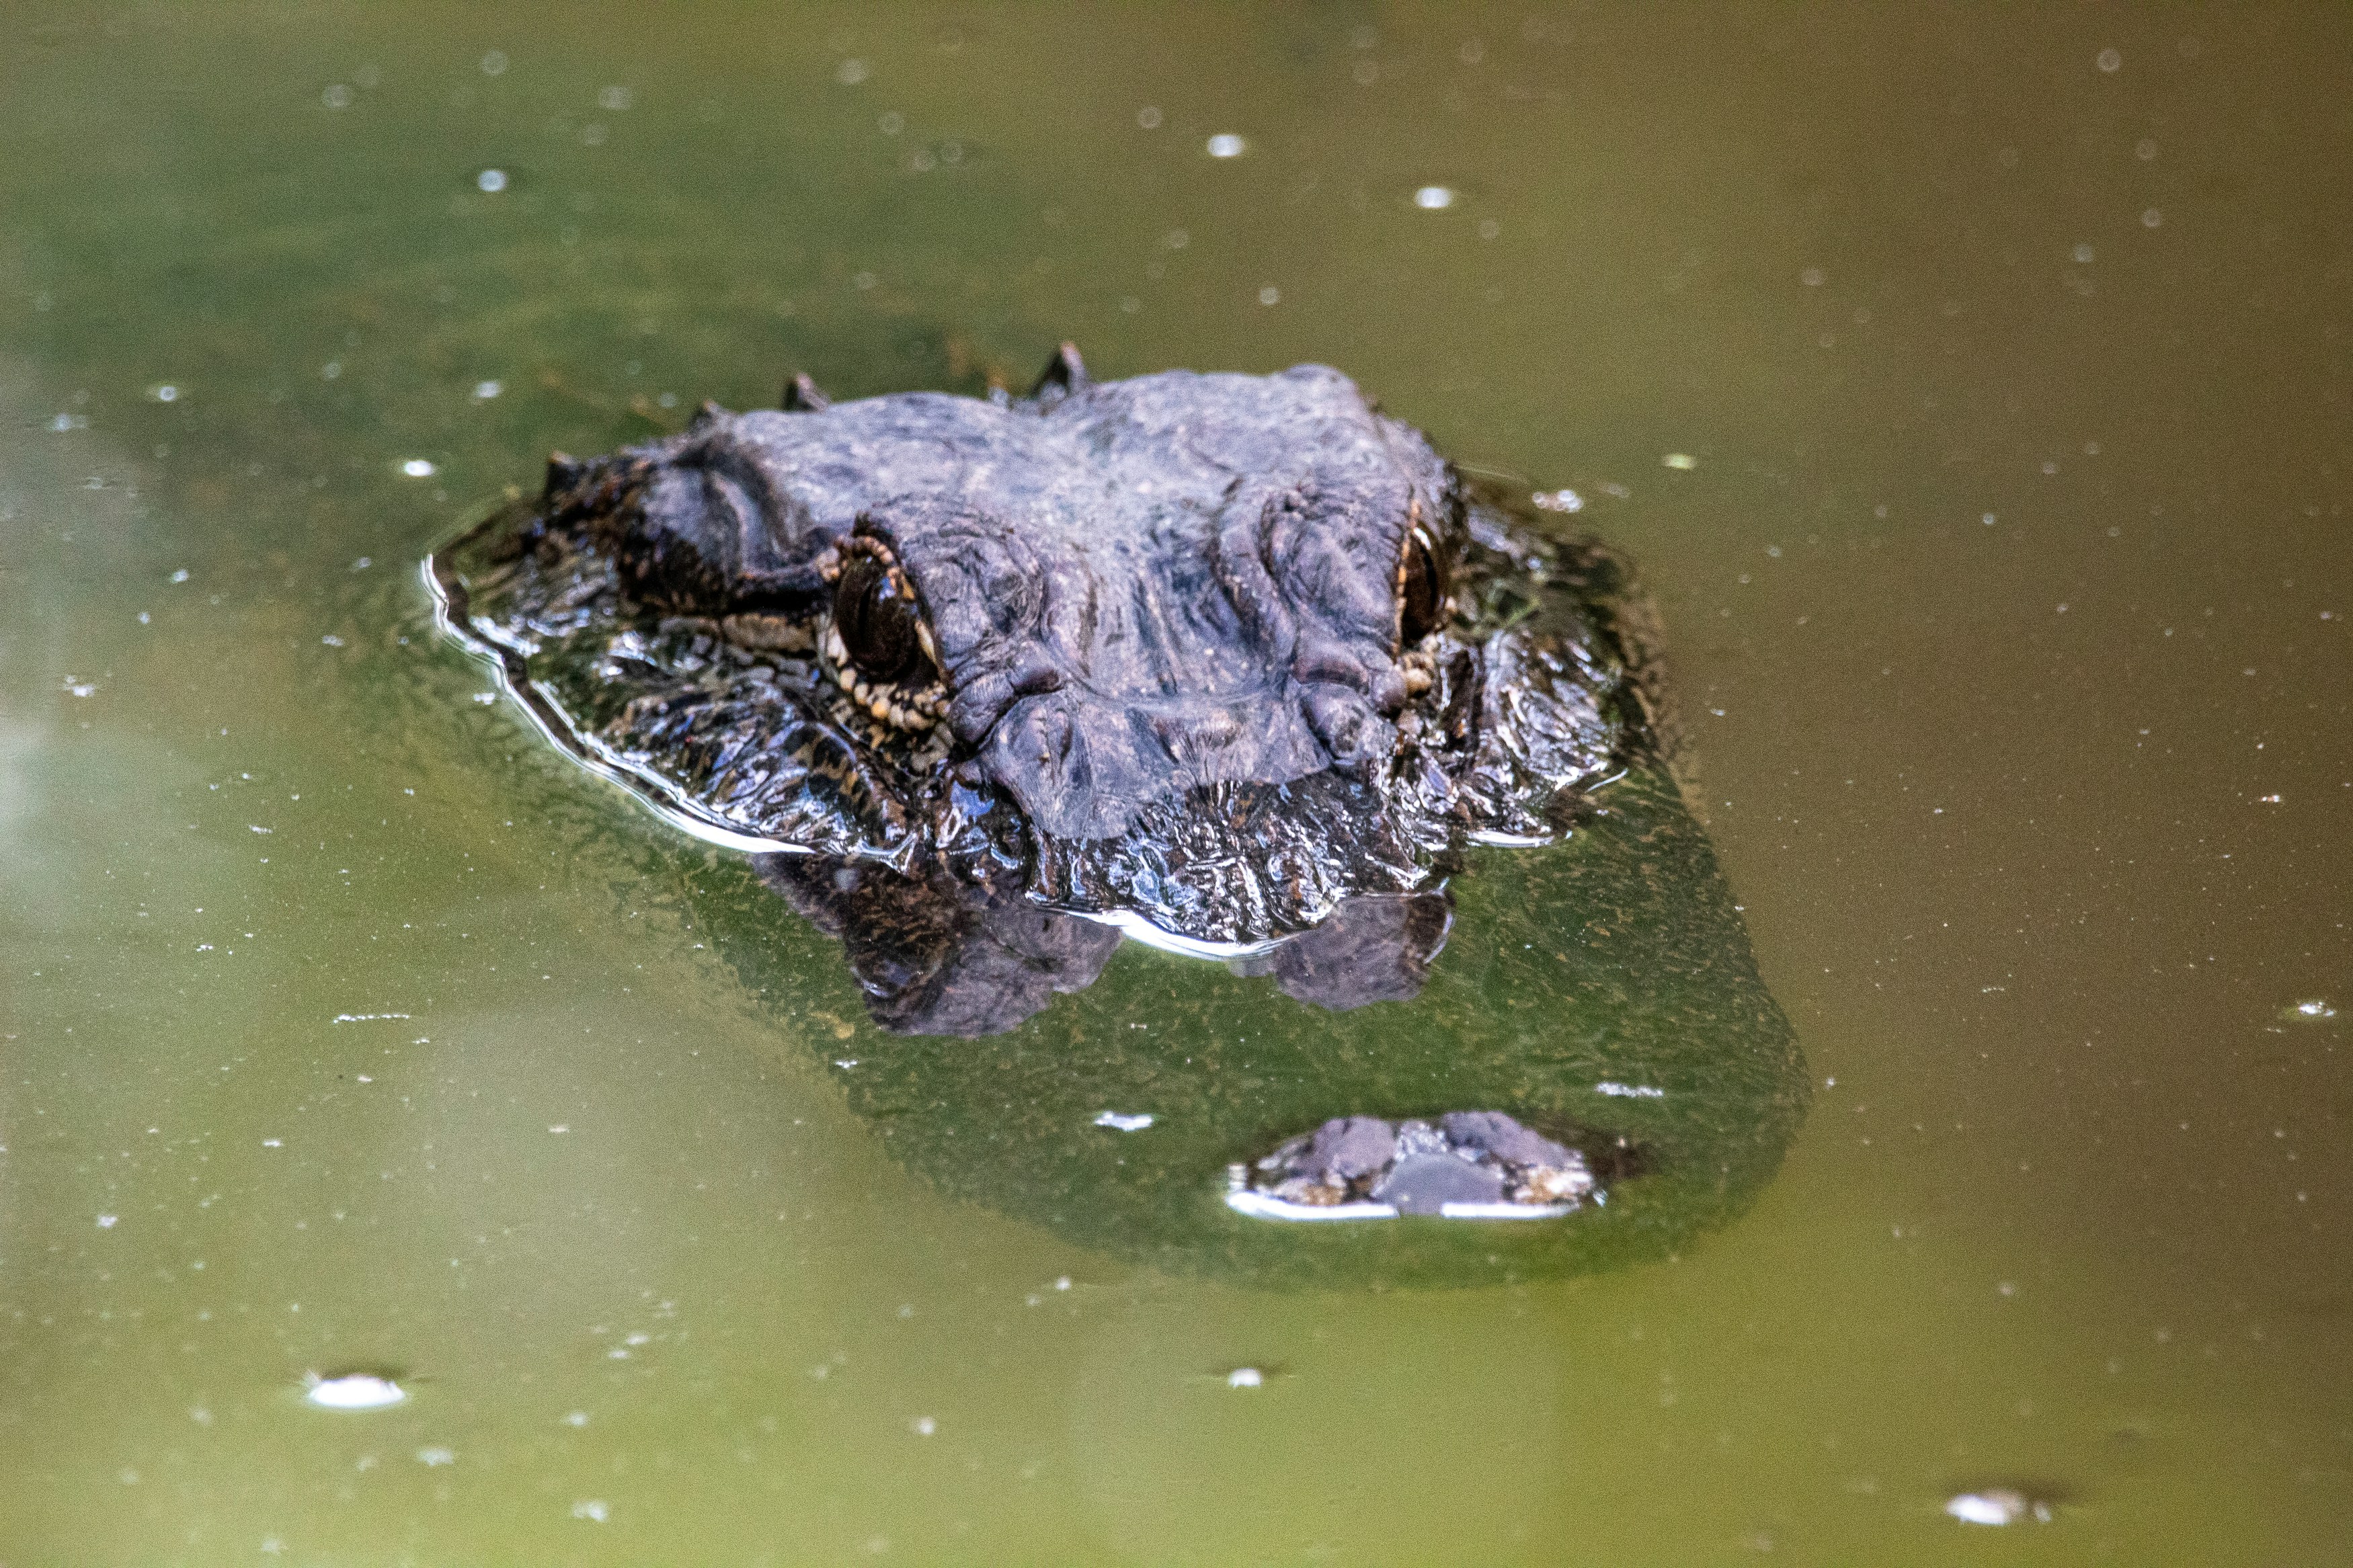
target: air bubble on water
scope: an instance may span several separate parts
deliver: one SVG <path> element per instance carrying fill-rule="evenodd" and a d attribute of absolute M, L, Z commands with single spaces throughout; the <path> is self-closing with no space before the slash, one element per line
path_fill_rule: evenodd
<path fill-rule="evenodd" d="M 2316 1021 L 2327 1019 L 2337 1016 L 2337 1010 L 2328 1001 L 2318 999 L 2306 999 L 2293 1005 L 2292 1012 L 2295 1016 L 2304 1019 Z"/>
<path fill-rule="evenodd" d="M 835 72 L 835 79 L 840 84 L 846 86 L 855 86 L 867 79 L 869 69 L 867 62 L 860 58 L 851 58 L 843 60 Z"/>
<path fill-rule="evenodd" d="M 1271 307 L 1279 303 L 1281 299 L 1280 289 L 1276 286 L 1267 285 L 1259 289 L 1258 300 L 1262 306 Z"/>
<path fill-rule="evenodd" d="M 1821 287 L 1826 281 L 1826 275 L 1821 268 L 1815 267 L 1809 267 L 1802 269 L 1799 275 L 1800 283 L 1808 287 Z"/>
<path fill-rule="evenodd" d="M 334 84 L 326 88 L 322 94 L 322 100 L 324 106 L 332 110 L 341 110 L 348 107 L 353 100 L 353 94 L 350 87 L 343 84 Z"/>
<path fill-rule="evenodd" d="M 2073 260 L 2080 265 L 2090 265 L 2094 259 L 2095 253 L 2094 247 L 2087 243 L 2075 245 L 2072 253 Z"/>
<path fill-rule="evenodd" d="M 509 68 L 509 58 L 501 51 L 493 49 L 481 56 L 479 68 L 485 76 L 496 77 L 504 73 Z"/>
<path fill-rule="evenodd" d="M 161 384 L 149 389 L 149 395 L 152 399 L 160 403 L 169 404 L 177 400 L 181 395 L 179 386 L 173 384 Z"/>
<path fill-rule="evenodd" d="M 362 1411 L 380 1409 L 404 1403 L 409 1395 L 396 1381 L 375 1373 L 355 1372 L 331 1376 L 312 1373 L 304 1374 L 305 1402 L 322 1408 L 347 1411 Z"/>
<path fill-rule="evenodd" d="M 1123 1131 L 1134 1131 L 1149 1128 L 1154 1124 L 1155 1117 L 1150 1113 L 1124 1114 L 1116 1111 L 1105 1110 L 1093 1119 L 1093 1125 Z"/>
<path fill-rule="evenodd" d="M 904 129 L 905 121 L 903 114 L 896 110 L 885 111 L 879 117 L 878 127 L 881 133 L 887 135 L 897 135 Z"/>
<path fill-rule="evenodd" d="M 447 1447 L 428 1446 L 417 1450 L 415 1456 L 417 1460 L 429 1468 L 438 1468 L 454 1465 L 456 1458 L 454 1452 Z"/>
<path fill-rule="evenodd" d="M 1675 470 L 1687 471 L 1695 469 L 1698 465 L 1698 458 L 1689 454 L 1674 452 L 1664 455 L 1662 459 L 1662 466 Z"/>
<path fill-rule="evenodd" d="M 438 472 L 437 465 L 426 458 L 407 458 L 401 463 L 400 471 L 406 477 L 416 479 L 430 478 Z"/>
<path fill-rule="evenodd" d="M 1163 122 L 1162 111 L 1156 107 L 1147 105 L 1137 111 L 1136 122 L 1140 128 L 1146 130 L 1157 129 Z"/>
<path fill-rule="evenodd" d="M 99 1228 L 105 1229 L 110 1229 L 115 1226 L 119 1222 L 119 1216 L 111 1214 L 101 1214 L 96 1217 L 96 1223 Z"/>
<path fill-rule="evenodd" d="M 495 379 L 489 379 L 476 383 L 472 395 L 476 400 L 485 401 L 496 398 L 501 395 L 503 390 L 502 383 Z"/>
<path fill-rule="evenodd" d="M 589 1415 L 586 1411 L 576 1410 L 567 1414 L 563 1419 L 565 1425 L 577 1428 L 585 1427 L 589 1422 Z"/>
<path fill-rule="evenodd" d="M 1548 492 L 1536 492 L 1531 496 L 1531 503 L 1539 510 L 1575 512 L 1582 510 L 1585 503 L 1583 498 L 1574 489 L 1565 489 Z"/>
<path fill-rule="evenodd" d="M 935 1418 L 926 1415 L 913 1418 L 909 1423 L 911 1430 L 918 1436 L 928 1436 L 934 1435 L 937 1429 L 937 1423 Z"/>
<path fill-rule="evenodd" d="M 1456 198 L 1456 193 L 1449 187 L 1434 184 L 1419 187 L 1413 194 L 1413 202 L 1417 207 L 1426 210 L 1442 210 L 1452 205 Z"/>
<path fill-rule="evenodd" d="M 575 1501 L 571 1505 L 570 1515 L 573 1519 L 599 1523 L 607 1522 L 609 1515 L 609 1505 L 601 1499 L 587 1499 Z"/>
<path fill-rule="evenodd" d="M 1264 1382 L 1264 1374 L 1261 1369 L 1249 1366 L 1233 1368 L 1226 1376 L 1226 1382 L 1229 1387 L 1237 1389 L 1261 1387 Z"/>
<path fill-rule="evenodd" d="M 2119 70 L 2123 62 L 2121 53 L 2114 47 L 2102 49 L 2095 58 L 2095 65 L 2103 73 L 2114 73 Z"/>
<path fill-rule="evenodd" d="M 2154 229 L 2159 226 L 2163 221 L 2161 211 L 2154 206 L 2145 210 L 2141 216 L 2141 222 L 2145 227 Z"/>
<path fill-rule="evenodd" d="M 1248 147 L 1245 140 L 1239 134 L 1227 132 L 1211 135 L 1205 145 L 1208 155 L 1218 159 L 1232 159 L 1242 155 Z"/>
<path fill-rule="evenodd" d="M 1983 1491 L 1957 1495 L 1945 1504 L 1944 1511 L 1954 1519 L 1972 1524 L 1993 1526 L 2011 1525 L 2030 1518 L 2039 1522 L 2048 1522 L 2052 1515 L 2047 1503 L 2009 1488 L 1989 1488 Z"/>
<path fill-rule="evenodd" d="M 486 168 L 479 173 L 475 180 L 478 189 L 486 194 L 497 194 L 504 191 L 508 184 L 508 176 L 504 171 L 497 168 Z"/>
<path fill-rule="evenodd" d="M 609 85 L 599 89 L 597 96 L 598 108 L 610 111 L 626 111 L 633 106 L 633 93 L 630 88 L 621 85 Z"/>

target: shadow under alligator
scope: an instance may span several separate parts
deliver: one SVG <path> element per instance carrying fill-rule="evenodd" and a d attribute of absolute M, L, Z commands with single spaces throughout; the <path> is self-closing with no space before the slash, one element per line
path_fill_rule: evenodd
<path fill-rule="evenodd" d="M 899 1162 L 939 1190 L 1142 1265 L 1271 1286 L 1462 1287 L 1572 1275 L 1671 1255 L 1743 1210 L 1771 1178 L 1804 1115 L 1809 1084 L 1796 1037 L 1757 973 L 1745 930 L 1704 835 L 1662 770 L 1624 778 L 1567 842 L 1542 851 L 1478 852 L 1451 889 L 1354 901 L 1325 925 L 1256 958 L 1221 964 L 1155 952 L 1093 922 L 875 868 L 809 857 L 766 857 L 702 925 L 775 1016 L 842 1016 L 841 978 L 778 937 L 775 892 L 840 944 L 874 1021 L 812 1040 Z M 1382 1118 L 1400 1130 L 1463 1111 L 1497 1112 L 1581 1158 L 1594 1190 L 1535 1224 L 1411 1217 L 1311 1226 L 1273 1223 L 1228 1201 L 1269 1154 L 1336 1118 Z"/>

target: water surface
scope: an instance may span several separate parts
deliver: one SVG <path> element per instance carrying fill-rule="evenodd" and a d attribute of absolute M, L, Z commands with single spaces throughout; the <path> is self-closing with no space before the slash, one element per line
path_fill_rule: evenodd
<path fill-rule="evenodd" d="M 1316 6 L 1293 10 L 672 9 L 58 5 L 0 20 L 0 1555 L 12 1562 L 2341 1562 L 2353 1473 L 2347 1251 L 2353 595 L 2346 532 L 2353 27 L 2341 11 Z M 1099 373 L 1337 363 L 1465 462 L 1583 500 L 1582 518 L 1640 562 L 1662 608 L 1687 728 L 1685 793 L 1803 1056 L 1810 1102 L 1741 1204 L 1660 1252 L 1567 1279 L 1284 1289 L 1126 1255 L 905 1158 L 839 1062 L 881 1047 L 826 942 L 774 923 L 788 1007 L 746 962 L 745 872 L 557 758 L 432 625 L 416 563 L 558 447 L 598 452 L 811 372 L 837 395 L 1023 379 L 1067 335 Z M 1053 1027 L 1168 1023 L 1137 949 Z M 2006 1484 L 2053 1502 L 2051 1522 L 1973 1527 L 1940 1511 L 1955 1493 Z M 1511 950 L 1505 919 L 1466 920 L 1434 984 L 1468 986 Z M 306 1404 L 304 1373 L 385 1377 L 407 1397 L 367 1411 Z M 1588 917 L 1564 895 L 1514 918 L 1565 952 Z M 1262 1026 L 1298 1046 L 1317 1016 L 1269 1001 Z M 1480 1005 L 1542 1006 L 1546 984 L 1512 975 Z M 1357 1014 L 1367 1042 L 1427 1026 Z"/>

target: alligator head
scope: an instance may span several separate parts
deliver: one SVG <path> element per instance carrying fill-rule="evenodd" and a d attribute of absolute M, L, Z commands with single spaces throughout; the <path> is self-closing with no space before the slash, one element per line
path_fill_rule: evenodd
<path fill-rule="evenodd" d="M 1265 949 L 1320 923 L 1345 900 L 1433 889 L 1470 843 L 1540 843 L 1565 830 L 1588 794 L 1650 743 L 1641 648 L 1627 630 L 1620 570 L 1599 548 L 1557 536 L 1458 470 L 1335 370 L 1304 365 L 1270 377 L 1173 372 L 1094 384 L 1066 344 L 1029 397 L 976 399 L 918 391 L 834 405 L 800 378 L 777 410 L 732 415 L 709 405 L 685 432 L 596 460 L 551 459 L 543 494 L 495 515 L 430 563 L 450 626 L 499 658 L 512 689 L 558 741 L 697 833 L 744 847 L 881 863 L 900 873 L 1111 923 L 1165 944 L 1233 954 Z"/>

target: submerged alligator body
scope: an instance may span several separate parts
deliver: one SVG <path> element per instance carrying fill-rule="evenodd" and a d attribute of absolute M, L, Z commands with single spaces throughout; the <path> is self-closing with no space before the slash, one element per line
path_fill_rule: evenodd
<path fill-rule="evenodd" d="M 1095 384 L 1066 344 L 1029 397 L 978 399 L 916 391 L 835 405 L 798 377 L 778 410 L 730 414 L 709 405 L 684 433 L 595 460 L 551 459 L 543 493 L 492 517 L 429 563 L 451 628 L 499 659 L 511 688 L 556 741 L 702 837 L 771 855 L 763 877 L 848 943 L 880 1018 L 959 1034 L 1008 1026 L 1002 1007 L 948 994 L 973 930 L 988 931 L 996 957 L 963 967 L 1029 986 L 1013 1019 L 1092 977 L 1112 924 L 1166 946 L 1236 957 L 1265 952 L 1325 926 L 1323 957 L 1303 945 L 1284 988 L 1329 1006 L 1411 994 L 1444 931 L 1443 880 L 1471 844 L 1539 844 L 1567 830 L 1594 790 L 1652 747 L 1644 660 L 1616 561 L 1472 482 L 1335 370 L 1304 365 L 1271 376 L 1172 372 Z M 1331 919 L 1354 900 L 1397 900 L 1398 914 Z M 1397 935 L 1369 960 L 1363 931 Z"/>

